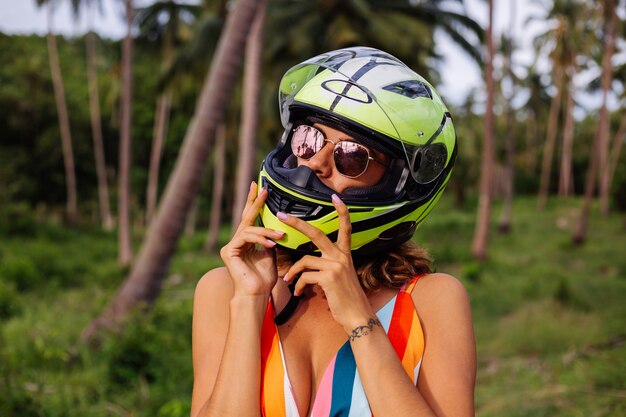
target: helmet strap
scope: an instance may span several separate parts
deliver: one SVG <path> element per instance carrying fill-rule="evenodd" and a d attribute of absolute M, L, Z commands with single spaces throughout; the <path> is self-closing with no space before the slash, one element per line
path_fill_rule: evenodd
<path fill-rule="evenodd" d="M 295 286 L 299 278 L 299 275 L 292 283 L 287 286 L 291 294 L 291 296 L 289 300 L 283 309 L 275 316 L 274 321 L 276 325 L 281 325 L 287 322 L 291 317 L 294 313 L 302 297 L 301 295 L 299 296 L 294 295 Z"/>

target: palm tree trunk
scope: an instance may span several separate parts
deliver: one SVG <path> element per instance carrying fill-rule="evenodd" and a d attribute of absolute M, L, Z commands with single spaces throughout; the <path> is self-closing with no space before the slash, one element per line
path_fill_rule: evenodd
<path fill-rule="evenodd" d="M 158 199 L 158 180 L 160 168 L 160 162 L 166 134 L 169 121 L 169 117 L 171 105 L 171 91 L 168 89 L 158 97 L 156 106 L 154 127 L 153 132 L 153 138 L 148 178 L 146 209 L 146 225 L 149 225 L 155 213 Z"/>
<path fill-rule="evenodd" d="M 132 105 L 132 24 L 133 7 L 132 0 L 125 0 L 127 25 L 127 32 L 122 45 L 122 89 L 119 157 L 118 214 L 119 220 L 118 241 L 119 245 L 118 262 L 122 265 L 129 265 L 132 260 L 132 243 L 130 213 L 130 185 L 131 147 Z"/>
<path fill-rule="evenodd" d="M 185 221 L 184 230 L 184 236 L 191 236 L 195 233 L 196 229 L 196 225 L 199 206 L 198 198 L 194 197 L 191 207 Z"/>
<path fill-rule="evenodd" d="M 556 139 L 559 111 L 561 107 L 561 101 L 563 86 L 563 69 L 557 66 L 554 70 L 556 92 L 551 101 L 546 137 L 546 141 L 544 145 L 544 149 L 541 169 L 540 184 L 538 203 L 538 208 L 542 210 L 545 208 L 549 191 L 552 162 Z"/>
<path fill-rule="evenodd" d="M 611 14 L 610 20 L 607 25 L 605 39 L 605 52 L 603 55 L 603 65 L 601 82 L 602 98 L 602 104 L 599 113 L 597 130 L 595 135 L 591 152 L 589 166 L 587 174 L 583 206 L 581 212 L 572 240 L 574 244 L 579 245 L 585 242 L 586 238 L 589 220 L 589 216 L 596 180 L 598 172 L 603 173 L 602 159 L 602 153 L 601 149 L 608 140 L 609 126 L 607 103 L 608 93 L 610 87 L 612 76 L 611 59 L 615 43 L 615 27 L 616 23 L 615 14 L 615 1 L 607 0 L 604 4 L 608 7 Z M 606 187 L 606 208 L 608 214 L 608 187 Z"/>
<path fill-rule="evenodd" d="M 503 207 L 499 224 L 498 225 L 498 230 L 503 233 L 507 233 L 511 230 L 513 200 L 514 196 L 515 154 L 515 115 L 512 107 L 512 103 L 508 100 L 507 119 L 506 154 L 506 162 L 504 168 L 503 191 Z"/>
<path fill-rule="evenodd" d="M 153 138 L 148 179 L 146 209 L 146 225 L 149 225 L 155 212 L 158 199 L 158 181 L 162 151 L 167 133 L 168 128 L 172 94 L 170 88 L 168 86 L 159 96 L 157 100 L 155 114 L 155 119 L 153 131 Z M 168 68 L 171 62 L 172 51 L 172 35 L 169 29 L 165 32 L 163 68 Z"/>
<path fill-rule="evenodd" d="M 259 117 L 259 98 L 263 43 L 263 38 L 266 4 L 266 0 L 259 0 L 259 11 L 256 15 L 246 43 L 246 51 L 244 67 L 244 80 L 242 114 L 242 125 L 240 134 L 235 193 L 235 201 L 232 214 L 232 227 L 234 231 L 239 223 L 250 183 L 253 177 L 255 170 L 256 143 Z"/>
<path fill-rule="evenodd" d="M 610 174 L 608 151 L 609 151 L 609 126 L 610 122 L 608 117 L 607 102 L 608 91 L 610 90 L 612 79 L 612 67 L 611 62 L 615 49 L 617 20 L 616 5 L 616 0 L 606 0 L 604 4 L 609 15 L 609 19 L 606 31 L 606 36 L 605 43 L 606 47 L 603 55 L 602 84 L 602 102 L 601 115 L 598 128 L 600 145 L 599 144 L 600 158 L 599 165 L 600 181 L 599 193 L 600 195 L 600 211 L 603 216 L 608 216 L 609 210 Z"/>
<path fill-rule="evenodd" d="M 510 46 L 505 48 L 504 61 L 504 69 L 511 83 L 511 91 L 509 97 L 505 97 L 506 109 L 506 123 L 507 129 L 505 147 L 506 145 L 506 161 L 504 169 L 504 195 L 503 206 L 500 221 L 498 227 L 499 231 L 503 233 L 507 233 L 511 230 L 513 206 L 515 175 L 515 158 L 516 150 L 515 113 L 512 102 L 515 95 L 515 78 L 512 70 L 515 42 L 513 29 L 516 18 L 516 1 L 512 0 L 510 8 L 511 13 L 508 37 Z"/>
<path fill-rule="evenodd" d="M 95 35 L 93 31 L 88 31 L 86 39 L 87 58 L 90 114 L 96 167 L 100 215 L 102 226 L 105 230 L 112 230 L 113 226 L 113 219 L 110 211 L 108 185 L 107 180 L 103 141 L 99 100 L 99 95 L 97 75 Z"/>
<path fill-rule="evenodd" d="M 535 113 L 533 111 L 532 116 L 529 114 L 527 119 L 528 121 L 525 131 L 526 139 L 526 166 L 529 174 L 533 176 L 536 172 L 537 164 L 537 139 L 539 130 L 537 125 L 539 124 L 538 119 Z"/>
<path fill-rule="evenodd" d="M 223 122 L 218 128 L 216 135 L 216 141 L 214 155 L 214 166 L 212 194 L 212 203 L 209 227 L 205 247 L 205 252 L 213 252 L 217 243 L 219 235 L 224 184 L 225 178 L 225 152 L 226 130 Z"/>
<path fill-rule="evenodd" d="M 491 206 L 492 182 L 493 162 L 494 158 L 493 141 L 493 132 L 494 128 L 493 117 L 494 89 L 493 66 L 493 57 L 494 51 L 492 34 L 493 22 L 493 0 L 488 0 L 488 8 L 489 18 L 486 32 L 487 56 L 485 73 L 487 88 L 487 103 L 485 111 L 485 135 L 482 153 L 479 204 L 477 215 L 477 220 L 474 237 L 472 245 L 472 253 L 475 258 L 482 261 L 487 257 L 488 234 Z"/>
<path fill-rule="evenodd" d="M 77 188 L 71 134 L 64 87 L 59 60 L 56 39 L 52 31 L 52 5 L 48 3 L 47 8 L 48 24 L 47 43 L 49 55 L 49 62 L 58 117 L 59 123 L 62 146 L 62 150 L 65 172 L 67 200 L 66 205 L 66 209 L 67 221 L 69 225 L 75 225 L 78 221 L 77 198 Z"/>
<path fill-rule="evenodd" d="M 575 64 L 571 62 L 566 91 L 567 96 L 566 103 L 564 127 L 563 134 L 563 147 L 561 161 L 559 184 L 559 188 L 558 192 L 560 196 L 567 197 L 573 192 L 572 187 L 572 160 L 574 136 L 574 97 L 573 76 L 576 71 L 572 68 Z"/>
<path fill-rule="evenodd" d="M 611 157 L 609 163 L 609 196 L 614 176 L 620 156 L 623 144 L 626 139 L 626 117 L 622 116 L 621 122 L 617 132 L 613 139 L 613 142 L 610 153 Z"/>
<path fill-rule="evenodd" d="M 83 333 L 84 338 L 90 340 L 101 327 L 117 328 L 121 318 L 134 307 L 141 303 L 152 304 L 159 294 L 162 282 L 183 227 L 183 223 L 199 185 L 209 152 L 211 150 L 216 130 L 223 117 L 224 110 L 231 94 L 241 60 L 241 56 L 258 4 L 258 0 L 238 0 L 229 15 L 208 75 L 202 88 L 196 108 L 174 168 L 155 218 L 148 231 L 138 257 L 129 275 L 121 286 L 115 297 L 100 316 L 93 320 Z"/>

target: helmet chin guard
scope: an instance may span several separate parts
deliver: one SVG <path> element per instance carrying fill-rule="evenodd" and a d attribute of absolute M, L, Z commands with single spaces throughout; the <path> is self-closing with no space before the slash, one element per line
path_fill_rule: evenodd
<path fill-rule="evenodd" d="M 277 147 L 266 156 L 259 175 L 259 185 L 268 188 L 268 197 L 260 215 L 260 223 L 266 227 L 285 231 L 285 236 L 276 243 L 288 251 L 311 253 L 318 251 L 308 237 L 281 222 L 275 215 L 280 211 L 301 218 L 321 230 L 332 240 L 336 241 L 339 225 L 338 216 L 330 197 L 335 191 L 325 185 L 309 167 L 297 164 L 297 159 L 291 151 L 292 126 L 296 123 L 319 123 L 342 131 L 367 147 L 383 152 L 391 157 L 391 162 L 382 180 L 371 187 L 345 189 L 339 196 L 348 206 L 352 228 L 351 249 L 356 256 L 377 253 L 409 240 L 441 195 L 449 179 L 456 155 L 457 143 L 451 116 L 441 99 L 429 83 L 393 56 L 373 48 L 356 47 L 339 50 L 320 55 L 295 66 L 286 73 L 280 83 L 279 102 L 285 133 Z"/>

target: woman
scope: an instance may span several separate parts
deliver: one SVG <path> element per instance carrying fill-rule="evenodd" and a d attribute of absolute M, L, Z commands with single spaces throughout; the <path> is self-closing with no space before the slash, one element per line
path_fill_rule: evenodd
<path fill-rule="evenodd" d="M 434 205 L 447 183 L 456 153 L 456 138 L 450 115 L 434 88 L 393 56 L 373 48 L 349 48 L 320 55 L 291 68 L 281 80 L 279 102 L 285 133 L 276 149 L 265 158 L 257 184 L 252 182 L 239 228 L 221 252 L 225 267 L 209 271 L 197 285 L 194 306 L 193 341 L 194 383 L 191 415 L 196 416 L 315 417 L 338 416 L 474 416 L 473 395 L 476 370 L 475 345 L 468 297 L 462 285 L 450 275 L 430 272 L 427 252 L 409 241 L 415 230 Z"/>

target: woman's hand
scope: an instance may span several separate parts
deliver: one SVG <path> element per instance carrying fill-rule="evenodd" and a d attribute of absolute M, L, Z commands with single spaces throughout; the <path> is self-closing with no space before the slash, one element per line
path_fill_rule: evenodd
<path fill-rule="evenodd" d="M 331 313 L 336 321 L 343 326 L 348 334 L 357 327 L 369 322 L 375 315 L 361 286 L 353 264 L 351 253 L 351 225 L 347 206 L 334 194 L 332 200 L 338 214 L 339 226 L 337 242 L 333 243 L 322 231 L 302 220 L 284 213 L 278 213 L 278 219 L 308 236 L 321 252 L 321 257 L 307 255 L 292 265 L 283 279 L 289 284 L 297 275 L 301 274 L 295 288 L 295 295 L 300 295 L 306 285 L 318 285 L 325 293 Z"/>
<path fill-rule="evenodd" d="M 221 249 L 220 254 L 233 280 L 235 289 L 235 295 L 268 297 L 271 290 L 276 283 L 277 275 L 275 261 L 274 247 L 277 243 L 273 240 L 282 238 L 285 232 L 267 229 L 263 227 L 254 226 L 255 220 L 267 197 L 267 191 L 264 187 L 257 197 L 257 184 L 253 181 L 250 188 L 242 215 L 242 219 L 230 242 Z"/>

